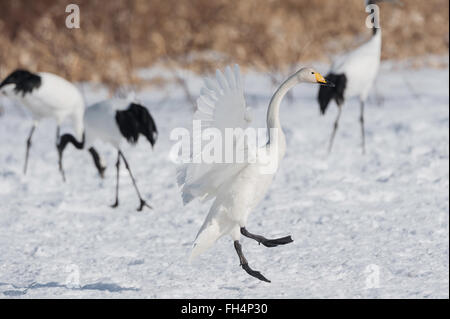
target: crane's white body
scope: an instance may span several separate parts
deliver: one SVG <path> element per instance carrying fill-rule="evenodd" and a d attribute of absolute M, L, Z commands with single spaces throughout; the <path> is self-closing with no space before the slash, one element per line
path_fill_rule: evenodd
<path fill-rule="evenodd" d="M 30 112 L 35 124 L 44 118 L 53 118 L 59 126 L 67 117 L 71 119 L 77 139 L 81 140 L 84 130 L 83 121 L 83 117 L 85 109 L 85 104 L 82 96 L 79 90 L 71 83 L 63 78 L 53 74 L 44 72 L 36 74 L 41 77 L 41 84 L 39 88 L 35 89 L 31 92 L 24 94 L 15 92 L 15 84 L 6 85 L 2 89 L 2 93 L 9 97 L 13 98 L 26 107 Z"/>
<path fill-rule="evenodd" d="M 370 91 L 373 86 L 379 70 L 380 65 L 382 41 L 382 33 L 380 28 L 376 34 L 372 36 L 370 40 L 354 50 L 349 52 L 335 60 L 330 70 L 330 73 L 339 74 L 345 74 L 347 79 L 347 84 L 344 93 L 344 97 L 345 99 L 357 97 L 362 101 L 366 101 Z"/>
<path fill-rule="evenodd" d="M 241 238 L 241 228 L 245 227 L 249 214 L 264 197 L 268 190 L 286 150 L 286 143 L 279 119 L 279 111 L 282 99 L 291 88 L 301 82 L 317 83 L 312 69 L 303 69 L 287 80 L 274 95 L 268 109 L 267 126 L 270 130 L 268 143 L 259 150 L 266 153 L 256 152 L 256 160 L 247 163 L 201 164 L 187 164 L 179 171 L 178 182 L 181 187 L 183 199 L 185 204 L 196 198 L 204 200 L 215 199 L 207 217 L 196 238 L 191 258 L 197 256 L 213 245 L 215 241 L 226 234 L 230 234 L 235 242 Z M 223 132 L 227 128 L 245 128 L 248 124 L 249 118 L 243 93 L 243 89 L 238 66 L 232 71 L 229 67 L 224 74 L 217 70 L 215 81 L 206 79 L 202 94 L 198 101 L 198 110 L 193 119 L 202 120 L 203 127 L 212 127 L 217 128 Z M 266 170 L 268 163 L 272 165 L 271 170 Z M 193 159 L 201 155 L 201 153 L 192 155 Z M 194 140 L 196 135 L 201 132 L 194 132 Z M 259 154 L 265 154 L 264 158 Z M 248 154 L 253 153 L 248 150 Z"/>
<path fill-rule="evenodd" d="M 121 144 L 124 139 L 123 135 L 121 133 L 115 118 L 117 111 L 125 110 L 129 105 L 130 101 L 126 99 L 113 98 L 92 105 L 87 108 L 84 117 L 86 137 L 86 145 L 90 146 L 98 139 L 106 143 L 109 143 L 119 150 Z"/>

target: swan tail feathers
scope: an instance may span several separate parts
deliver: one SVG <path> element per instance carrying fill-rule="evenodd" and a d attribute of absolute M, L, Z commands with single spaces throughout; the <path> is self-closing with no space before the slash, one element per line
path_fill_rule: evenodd
<path fill-rule="evenodd" d="M 189 260 L 191 262 L 197 257 L 210 248 L 222 235 L 220 231 L 219 225 L 214 223 L 210 223 L 209 225 L 201 229 L 197 237 L 193 246 Z"/>

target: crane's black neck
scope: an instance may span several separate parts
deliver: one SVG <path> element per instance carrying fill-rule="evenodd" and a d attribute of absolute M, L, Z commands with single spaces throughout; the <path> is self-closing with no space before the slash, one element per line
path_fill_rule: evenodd
<path fill-rule="evenodd" d="M 83 133 L 82 141 L 81 142 L 77 141 L 75 137 L 74 136 L 70 134 L 66 134 L 61 137 L 58 144 L 58 151 L 62 154 L 64 150 L 70 142 L 76 148 L 81 150 L 82 149 L 84 148 L 85 142 L 85 134 Z"/>
<path fill-rule="evenodd" d="M 379 28 L 373 27 L 372 26 L 372 30 L 373 36 L 377 35 L 379 31 Z"/>

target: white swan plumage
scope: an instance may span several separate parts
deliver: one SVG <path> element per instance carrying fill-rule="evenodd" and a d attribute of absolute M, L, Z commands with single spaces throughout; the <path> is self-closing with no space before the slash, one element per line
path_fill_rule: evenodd
<path fill-rule="evenodd" d="M 249 214 L 264 197 L 272 181 L 280 161 L 284 156 L 286 149 L 285 137 L 282 131 L 279 119 L 279 111 L 282 99 L 289 90 L 299 83 L 318 83 L 324 85 L 330 85 L 321 75 L 311 68 L 303 68 L 293 75 L 282 84 L 273 97 L 269 106 L 267 117 L 267 127 L 270 131 L 268 143 L 258 151 L 264 151 L 274 168 L 266 173 L 267 161 L 261 161 L 260 152 L 256 152 L 256 158 L 255 162 L 209 163 L 195 163 L 194 159 L 201 157 L 203 152 L 209 151 L 204 148 L 192 151 L 191 162 L 181 167 L 178 173 L 178 181 L 182 194 L 183 201 L 186 205 L 195 198 L 202 200 L 214 199 L 212 206 L 196 238 L 191 255 L 191 260 L 212 246 L 221 237 L 228 234 L 232 236 L 242 267 L 251 275 L 261 280 L 269 282 L 262 274 L 250 268 L 244 256 L 239 242 L 241 235 L 254 239 L 267 247 L 273 247 L 293 242 L 290 236 L 272 240 L 248 232 L 245 228 Z M 193 139 L 197 139 L 204 129 L 215 128 L 224 134 L 227 128 L 247 128 L 251 117 L 245 101 L 243 85 L 238 65 L 233 68 L 227 67 L 224 73 L 217 69 L 215 80 L 207 79 L 197 103 L 198 109 L 194 116 L 194 120 L 201 120 L 201 129 L 193 132 Z M 237 135 L 233 147 L 237 148 L 239 144 L 239 139 L 245 137 Z"/>

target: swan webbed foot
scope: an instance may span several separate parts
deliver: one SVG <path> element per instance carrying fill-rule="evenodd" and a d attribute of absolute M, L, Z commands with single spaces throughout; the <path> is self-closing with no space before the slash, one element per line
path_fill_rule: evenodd
<path fill-rule="evenodd" d="M 293 242 L 293 241 L 290 235 L 286 237 L 275 239 L 271 239 L 273 240 L 266 239 L 260 242 L 260 244 L 262 244 L 266 247 L 272 248 L 270 247 L 276 247 L 280 245 L 285 245 Z"/>
<path fill-rule="evenodd" d="M 285 245 L 293 242 L 292 237 L 288 236 L 276 239 L 268 239 L 262 236 L 253 234 L 247 231 L 248 230 L 245 227 L 241 228 L 241 234 L 244 236 L 254 240 L 268 248 L 276 247 L 281 245 Z"/>
<path fill-rule="evenodd" d="M 249 275 L 258 279 L 262 281 L 270 283 L 270 280 L 269 280 L 258 271 L 251 269 L 242 251 L 242 247 L 239 241 L 234 241 L 234 246 L 238 255 L 240 261 L 240 265 Z"/>
<path fill-rule="evenodd" d="M 262 281 L 269 283 L 271 283 L 271 281 L 269 280 L 263 275 L 258 271 L 252 270 L 248 264 L 241 264 L 242 267 L 249 275 L 254 277 Z"/>
<path fill-rule="evenodd" d="M 117 199 L 116 202 L 112 205 L 109 206 L 112 208 L 117 208 L 119 205 L 119 203 Z"/>

